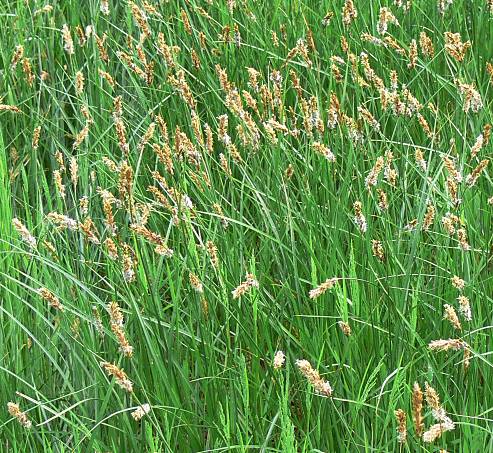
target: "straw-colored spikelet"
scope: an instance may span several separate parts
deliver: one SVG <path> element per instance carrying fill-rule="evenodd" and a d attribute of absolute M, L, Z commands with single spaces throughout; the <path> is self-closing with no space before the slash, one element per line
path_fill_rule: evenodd
<path fill-rule="evenodd" d="M 345 0 L 345 2 L 342 10 L 343 24 L 347 26 L 349 26 L 350 25 L 352 21 L 356 19 L 358 14 L 356 9 L 352 0 Z"/>
<path fill-rule="evenodd" d="M 425 382 L 425 391 L 426 401 L 428 405 L 431 409 L 433 418 L 441 423 L 448 428 L 446 430 L 450 430 L 454 429 L 454 424 L 451 419 L 447 416 L 446 412 L 440 403 L 440 399 L 438 394 L 435 389 L 428 384 L 428 382 Z"/>
<path fill-rule="evenodd" d="M 11 62 L 10 68 L 13 72 L 16 68 L 18 63 L 23 59 L 24 55 L 24 47 L 21 45 L 16 45 L 14 53 L 12 57 Z"/>
<path fill-rule="evenodd" d="M 376 75 L 376 73 L 370 64 L 368 54 L 364 52 L 362 52 L 359 57 L 359 61 L 363 68 L 363 70 L 366 80 L 358 75 L 358 57 L 350 52 L 348 55 L 348 57 L 351 63 L 351 68 L 353 77 L 357 81 L 358 85 L 364 88 L 370 86 L 370 83 L 373 83 L 376 88 L 381 87 L 384 85 L 382 80 Z M 344 119 L 348 123 L 349 117 Z"/>
<path fill-rule="evenodd" d="M 82 115 L 86 120 L 86 125 L 88 126 L 94 122 L 90 114 L 89 109 L 87 105 L 83 105 L 80 107 L 80 111 Z"/>
<path fill-rule="evenodd" d="M 463 365 L 464 371 L 467 371 L 470 365 L 471 359 L 471 351 L 469 348 L 465 348 L 464 350 L 463 359 Z"/>
<path fill-rule="evenodd" d="M 196 102 L 194 98 L 190 87 L 187 82 L 185 78 L 185 74 L 183 70 L 176 71 L 176 75 L 168 75 L 168 81 L 177 91 L 181 96 L 184 101 L 188 104 L 191 109 L 196 109 Z"/>
<path fill-rule="evenodd" d="M 175 59 L 176 55 L 180 52 L 180 48 L 177 46 L 170 46 L 166 43 L 163 32 L 158 32 L 157 47 L 158 51 L 164 58 L 166 63 L 169 68 L 173 68 L 176 66 Z"/>
<path fill-rule="evenodd" d="M 333 162 L 335 161 L 335 157 L 331 150 L 325 145 L 319 142 L 313 142 L 312 145 L 313 149 L 319 154 L 326 158 L 328 161 Z"/>
<path fill-rule="evenodd" d="M 458 186 L 456 181 L 453 177 L 449 176 L 446 181 L 447 189 L 448 194 L 450 198 L 450 201 L 453 207 L 457 207 L 463 202 L 458 196 Z M 442 219 L 442 223 L 451 236 L 455 231 L 454 225 L 455 221 L 451 214 L 447 213 Z"/>
<path fill-rule="evenodd" d="M 51 307 L 55 309 L 60 311 L 64 311 L 64 307 L 61 303 L 58 297 L 54 295 L 51 291 L 46 288 L 43 287 L 38 290 L 38 294 L 39 294 L 41 298 L 48 302 Z"/>
<path fill-rule="evenodd" d="M 100 337 L 104 337 L 104 329 L 101 317 L 97 306 L 92 306 L 91 308 L 93 315 L 93 324 L 95 327 Z"/>
<path fill-rule="evenodd" d="M 219 154 L 219 155 L 221 167 L 226 174 L 231 176 L 232 175 L 231 171 L 229 167 L 229 164 L 224 154 L 222 153 Z"/>
<path fill-rule="evenodd" d="M 230 144 L 227 148 L 231 156 L 236 163 L 241 163 L 244 161 L 243 160 L 235 144 Z"/>
<path fill-rule="evenodd" d="M 41 126 L 37 126 L 34 130 L 33 133 L 32 142 L 32 146 L 33 150 L 37 150 L 39 146 L 39 142 L 41 130 Z"/>
<path fill-rule="evenodd" d="M 484 146 L 488 145 L 493 127 L 491 124 L 487 123 L 484 127 L 481 135 L 483 136 L 483 146 Z"/>
<path fill-rule="evenodd" d="M 385 44 L 383 40 L 382 39 L 365 32 L 360 35 L 362 40 L 373 44 L 377 46 L 384 46 Z"/>
<path fill-rule="evenodd" d="M 108 229 L 112 235 L 116 235 L 117 227 L 115 223 L 113 211 L 113 204 L 118 204 L 118 200 L 114 196 L 112 193 L 104 189 L 98 188 L 97 191 L 101 197 L 103 206 L 103 212 L 105 216 L 105 224 Z"/>
<path fill-rule="evenodd" d="M 249 292 L 251 288 L 255 287 L 258 288 L 260 283 L 256 280 L 254 275 L 250 273 L 248 273 L 247 272 L 245 281 L 242 282 L 239 286 L 235 288 L 232 292 L 233 299 L 237 299 L 244 295 L 245 293 Z"/>
<path fill-rule="evenodd" d="M 68 229 L 72 231 L 78 230 L 79 226 L 77 221 L 65 215 L 60 214 L 55 212 L 50 212 L 47 217 L 52 223 L 56 225 L 58 230 Z"/>
<path fill-rule="evenodd" d="M 170 147 L 167 143 L 162 146 L 157 145 L 159 144 L 153 144 L 152 146 L 155 153 L 161 163 L 165 165 L 167 172 L 172 175 L 174 174 L 174 166 L 172 156 L 172 152 Z"/>
<path fill-rule="evenodd" d="M 0 104 L 0 112 L 3 111 L 10 111 L 15 113 L 19 113 L 21 112 L 20 108 L 14 105 Z"/>
<path fill-rule="evenodd" d="M 351 337 L 352 331 L 350 326 L 347 322 L 340 320 L 339 322 L 338 320 L 338 325 L 343 334 L 349 337 L 350 335 Z"/>
<path fill-rule="evenodd" d="M 182 8 L 180 13 L 184 28 L 187 34 L 191 35 L 192 33 L 192 28 L 187 14 L 185 10 L 183 9 Z"/>
<path fill-rule="evenodd" d="M 195 291 L 202 294 L 204 292 L 203 285 L 198 276 L 191 272 L 189 274 L 189 280 L 192 287 Z"/>
<path fill-rule="evenodd" d="M 62 199 L 65 199 L 66 194 L 65 190 L 65 186 L 62 181 L 62 178 L 60 170 L 54 170 L 53 172 L 53 176 L 56 188 L 58 193 Z"/>
<path fill-rule="evenodd" d="M 444 351 L 455 350 L 455 351 L 463 349 L 467 347 L 467 343 L 462 340 L 458 339 L 441 339 L 437 340 L 434 340 L 430 342 L 428 346 L 430 350 L 435 351 Z"/>
<path fill-rule="evenodd" d="M 399 24 L 398 20 L 393 14 L 389 8 L 385 7 L 381 7 L 379 14 L 379 20 L 377 26 L 377 30 L 379 34 L 384 35 L 387 33 L 388 26 L 389 22 L 398 26 Z"/>
<path fill-rule="evenodd" d="M 128 244 L 124 243 L 122 246 L 122 256 L 123 276 L 125 281 L 129 283 L 134 281 L 136 277 L 135 273 L 135 269 L 137 265 L 137 260 L 134 252 Z"/>
<path fill-rule="evenodd" d="M 101 0 L 100 7 L 101 14 L 108 15 L 110 14 L 109 4 L 109 0 Z"/>
<path fill-rule="evenodd" d="M 118 171 L 118 167 L 115 162 L 110 159 L 106 156 L 103 156 L 102 159 L 103 164 L 112 172 L 115 173 Z"/>
<path fill-rule="evenodd" d="M 489 164 L 489 160 L 487 159 L 483 159 L 472 172 L 471 174 L 466 177 L 466 184 L 470 187 L 474 186 L 476 183 L 479 177 Z"/>
<path fill-rule="evenodd" d="M 467 241 L 467 233 L 465 229 L 461 228 L 457 230 L 457 236 L 460 248 L 466 251 L 471 250 L 471 247 Z"/>
<path fill-rule="evenodd" d="M 20 406 L 17 404 L 12 402 L 8 402 L 7 404 L 7 408 L 9 413 L 12 417 L 16 418 L 17 420 L 24 428 L 29 429 L 32 427 L 32 423 L 29 419 L 26 413 L 20 410 Z"/>
<path fill-rule="evenodd" d="M 354 221 L 362 233 L 365 233 L 367 230 L 367 224 L 366 219 L 362 212 L 362 204 L 360 201 L 356 201 L 353 205 L 354 213 Z"/>
<path fill-rule="evenodd" d="M 322 20 L 322 25 L 325 27 L 327 27 L 330 23 L 335 14 L 333 11 L 328 11 L 324 16 Z"/>
<path fill-rule="evenodd" d="M 367 123 L 370 127 L 376 131 L 379 131 L 381 127 L 379 123 L 373 115 L 369 110 L 361 106 L 358 106 L 358 117 Z M 382 168 L 383 166 L 383 158 L 381 158 L 382 160 Z"/>
<path fill-rule="evenodd" d="M 280 350 L 276 352 L 276 353 L 273 360 L 273 368 L 276 370 L 281 369 L 285 362 L 285 355 L 283 351 Z"/>
<path fill-rule="evenodd" d="M 119 192 L 120 200 L 127 200 L 131 199 L 132 195 L 133 177 L 133 171 L 132 166 L 128 165 L 127 161 L 124 161 L 120 164 L 119 171 L 118 188 Z"/>
<path fill-rule="evenodd" d="M 470 40 L 464 43 L 461 41 L 461 37 L 459 33 L 444 32 L 445 42 L 445 49 L 447 53 L 460 63 L 464 60 L 466 52 L 471 46 Z"/>
<path fill-rule="evenodd" d="M 34 74 L 33 73 L 31 63 L 29 58 L 23 58 L 22 61 L 22 68 L 25 75 L 25 78 L 28 85 L 31 86 L 33 85 L 35 78 Z"/>
<path fill-rule="evenodd" d="M 93 221 L 90 217 L 87 217 L 83 222 L 79 223 L 79 229 L 84 235 L 87 240 L 92 243 L 96 245 L 100 245 L 100 241 L 98 237 L 98 233 L 95 225 Z"/>
<path fill-rule="evenodd" d="M 422 170 L 424 172 L 428 171 L 427 170 L 427 163 L 424 157 L 422 150 L 418 149 L 416 149 L 415 152 L 415 160 L 417 164 Z"/>
<path fill-rule="evenodd" d="M 156 15 L 157 17 L 161 17 L 161 15 L 158 11 L 156 7 L 149 2 L 145 0 L 143 0 L 142 8 L 150 15 Z"/>
<path fill-rule="evenodd" d="M 455 229 L 455 225 L 459 222 L 459 218 L 455 215 L 449 212 L 441 219 L 442 225 L 443 226 L 450 236 L 454 235 L 456 230 Z"/>
<path fill-rule="evenodd" d="M 254 90 L 255 92 L 259 91 L 259 86 L 258 79 L 261 74 L 261 73 L 254 68 L 250 67 L 246 67 L 247 71 L 249 77 L 248 86 Z"/>
<path fill-rule="evenodd" d="M 98 71 L 99 75 L 102 79 L 106 80 L 108 84 L 112 87 L 116 86 L 115 85 L 115 82 L 112 76 L 107 72 L 99 68 Z"/>
<path fill-rule="evenodd" d="M 459 304 L 459 311 L 467 322 L 472 320 L 472 313 L 469 300 L 466 296 L 460 295 L 457 300 L 458 300 Z"/>
<path fill-rule="evenodd" d="M 385 254 L 383 246 L 381 241 L 377 240 L 372 240 L 371 244 L 372 246 L 372 252 L 373 256 L 377 257 L 380 261 L 384 261 L 385 259 Z"/>
<path fill-rule="evenodd" d="M 212 265 L 215 269 L 218 269 L 219 263 L 218 253 L 216 245 L 211 241 L 207 241 L 206 243 L 206 247 L 208 255 Z"/>
<path fill-rule="evenodd" d="M 392 151 L 388 150 L 385 154 L 385 161 L 384 176 L 388 183 L 393 187 L 395 187 L 397 178 L 397 170 L 395 170 L 392 166 L 394 158 Z"/>
<path fill-rule="evenodd" d="M 139 28 L 140 28 L 141 34 L 140 42 L 143 42 L 151 34 L 147 19 L 147 16 L 144 11 L 139 8 L 134 2 L 129 2 L 130 7 L 132 15 Z"/>
<path fill-rule="evenodd" d="M 84 47 L 87 43 L 87 39 L 94 33 L 94 30 L 92 25 L 88 25 L 85 32 L 80 25 L 76 25 L 76 33 L 78 37 L 78 40 L 80 47 Z"/>
<path fill-rule="evenodd" d="M 438 0 L 437 3 L 437 7 L 440 14 L 441 15 L 443 16 L 451 5 L 452 5 L 453 1 L 454 0 Z"/>
<path fill-rule="evenodd" d="M 172 257 L 174 253 L 172 249 L 167 246 L 165 240 L 157 233 L 151 231 L 144 226 L 139 224 L 131 224 L 130 228 L 138 235 L 142 236 L 150 242 L 156 245 L 155 252 L 161 256 Z"/>
<path fill-rule="evenodd" d="M 378 182 L 378 178 L 381 172 L 384 167 L 384 157 L 380 156 L 379 156 L 376 161 L 373 167 L 368 175 L 365 180 L 365 184 L 368 189 L 372 186 L 376 186 L 377 182 Z M 356 208 L 355 206 L 355 210 L 356 212 Z"/>
<path fill-rule="evenodd" d="M 406 424 L 407 426 L 406 417 L 406 413 L 405 411 L 401 409 L 397 409 L 394 413 L 398 424 L 397 430 L 398 436 L 398 442 L 401 443 L 405 443 L 407 439 L 407 429 Z"/>
<path fill-rule="evenodd" d="M 106 49 L 105 42 L 107 38 L 107 34 L 103 33 L 101 37 L 94 33 L 94 38 L 96 41 L 96 43 L 101 60 L 107 63 L 109 61 L 109 57 L 108 53 Z"/>
<path fill-rule="evenodd" d="M 450 430 L 450 427 L 445 425 L 446 424 L 438 423 L 431 426 L 430 427 L 425 433 L 424 431 L 422 438 L 425 443 L 431 443 L 442 436 L 443 433 Z"/>
<path fill-rule="evenodd" d="M 288 165 L 285 170 L 284 173 L 286 179 L 289 180 L 293 177 L 294 173 L 294 168 L 292 164 L 288 164 Z"/>
<path fill-rule="evenodd" d="M 424 116 L 420 113 L 418 111 L 417 115 L 418 121 L 423 130 L 428 137 L 433 140 L 435 139 L 435 135 Z"/>
<path fill-rule="evenodd" d="M 150 405 L 146 403 L 140 406 L 130 414 L 135 421 L 140 421 L 145 415 L 149 413 L 151 409 Z"/>
<path fill-rule="evenodd" d="M 411 221 L 407 223 L 404 227 L 404 231 L 409 232 L 416 230 L 417 225 L 418 223 L 418 219 L 412 219 Z"/>
<path fill-rule="evenodd" d="M 35 249 L 37 245 L 37 241 L 35 237 L 31 234 L 24 224 L 18 219 L 15 217 L 12 221 L 14 228 L 21 237 L 21 238 L 30 248 Z"/>
<path fill-rule="evenodd" d="M 74 338 L 77 339 L 79 338 L 80 334 L 80 319 L 79 317 L 75 317 L 71 325 L 70 324 L 70 329 Z"/>
<path fill-rule="evenodd" d="M 74 83 L 77 96 L 79 96 L 83 93 L 84 89 L 84 85 L 85 79 L 82 71 L 78 71 L 75 76 L 75 83 Z"/>
<path fill-rule="evenodd" d="M 418 382 L 415 382 L 413 386 L 412 399 L 412 408 L 414 429 L 417 436 L 419 437 L 422 435 L 424 428 L 424 424 L 422 412 L 423 406 L 423 394 Z"/>
<path fill-rule="evenodd" d="M 430 203 L 426 209 L 426 213 L 423 222 L 423 230 L 428 231 L 433 224 L 433 222 L 435 219 L 435 207 L 431 204 Z"/>
<path fill-rule="evenodd" d="M 457 276 L 453 276 L 451 279 L 451 282 L 454 287 L 460 291 L 461 291 L 464 289 L 465 285 L 465 281 L 461 278 Z"/>
<path fill-rule="evenodd" d="M 74 142 L 72 146 L 73 150 L 75 150 L 79 148 L 81 144 L 85 141 L 89 134 L 89 126 L 90 122 L 88 121 L 87 120 L 83 128 L 76 134 Z"/>
<path fill-rule="evenodd" d="M 383 39 L 383 44 L 384 46 L 395 50 L 398 54 L 402 55 L 406 55 L 406 50 L 400 46 L 396 40 L 391 36 L 390 35 L 386 35 Z M 377 85 L 377 79 L 378 81 L 377 77 L 374 82 L 375 85 Z M 410 58 L 412 58 L 412 55 L 410 55 Z"/>
<path fill-rule="evenodd" d="M 115 242 L 109 237 L 105 239 L 104 244 L 106 247 L 109 259 L 116 260 L 118 259 L 118 251 Z"/>
<path fill-rule="evenodd" d="M 443 318 L 449 321 L 452 326 L 457 330 L 462 330 L 462 327 L 460 323 L 459 319 L 455 310 L 451 305 L 445 303 L 444 308 L 444 313 Z"/>
<path fill-rule="evenodd" d="M 455 81 L 463 100 L 463 112 L 467 113 L 471 110 L 476 113 L 483 108 L 483 103 L 479 92 L 475 88 L 474 84 L 468 84 L 464 83 L 459 80 Z"/>
<path fill-rule="evenodd" d="M 200 303 L 202 310 L 203 315 L 206 317 L 208 316 L 209 310 L 209 305 L 207 300 L 203 295 L 200 299 Z"/>
<path fill-rule="evenodd" d="M 142 79 L 148 82 L 149 86 L 152 81 L 149 81 L 147 71 L 150 64 L 150 69 L 153 70 L 153 63 L 148 63 L 146 55 L 140 43 L 135 49 L 139 60 L 145 68 L 143 69 L 140 65 L 135 62 L 133 57 L 126 53 L 122 51 L 118 51 L 117 55 L 122 61 L 125 64 L 136 74 Z M 151 73 L 151 79 L 153 76 Z"/>
<path fill-rule="evenodd" d="M 328 114 L 327 125 L 330 129 L 335 129 L 340 122 L 341 118 L 341 112 L 340 103 L 335 93 L 331 92 L 330 98 L 330 102 L 329 107 L 327 113 Z"/>
<path fill-rule="evenodd" d="M 335 277 L 333 278 L 329 278 L 324 282 L 317 287 L 311 290 L 310 289 L 309 295 L 310 299 L 315 299 L 319 297 L 325 293 L 327 291 L 333 288 L 339 279 L 339 278 Z"/>
<path fill-rule="evenodd" d="M 73 55 L 74 53 L 74 45 L 70 30 L 67 24 L 64 24 L 62 28 L 62 35 L 63 39 L 64 49 L 69 55 Z"/>
<path fill-rule="evenodd" d="M 228 127 L 229 119 L 227 114 L 223 114 L 218 117 L 219 122 L 217 135 L 219 140 L 225 145 L 227 146 L 231 144 L 231 138 L 228 134 Z"/>
<path fill-rule="evenodd" d="M 432 58 L 434 57 L 435 51 L 432 40 L 430 39 L 426 33 L 426 32 L 422 31 L 420 34 L 419 45 L 420 43 L 420 48 L 422 55 L 426 58 Z"/>
<path fill-rule="evenodd" d="M 124 123 L 121 117 L 121 98 L 119 95 L 115 100 L 115 110 L 113 114 L 113 118 L 115 130 L 118 141 L 119 146 L 126 157 L 129 153 L 129 146 L 127 142 L 126 135 L 126 128 Z"/>
<path fill-rule="evenodd" d="M 123 328 L 124 324 L 124 319 L 122 311 L 117 302 L 113 301 L 114 302 L 109 303 L 107 309 L 110 315 L 110 324 L 112 332 L 114 333 L 120 346 L 120 351 L 127 357 L 132 357 L 133 353 L 133 347 L 129 343 L 126 337 L 125 332 Z"/>
<path fill-rule="evenodd" d="M 476 139 L 476 140 L 474 144 L 471 148 L 470 157 L 471 160 L 475 158 L 478 153 L 480 152 L 483 147 L 485 143 L 484 144 L 485 140 L 482 132 Z"/>
<path fill-rule="evenodd" d="M 387 210 L 389 206 L 386 192 L 382 189 L 378 188 L 377 190 L 378 196 L 378 207 L 383 211 Z"/>
<path fill-rule="evenodd" d="M 134 392 L 133 391 L 133 383 L 129 379 L 124 370 L 120 368 L 115 364 L 108 362 L 104 361 L 99 364 L 106 371 L 108 375 L 113 376 L 115 379 L 117 384 L 123 389 L 130 393 Z"/>
<path fill-rule="evenodd" d="M 329 382 L 321 378 L 319 373 L 317 370 L 313 369 L 309 361 L 300 359 L 295 362 L 300 371 L 319 394 L 328 397 L 332 395 L 333 390 Z"/>
<path fill-rule="evenodd" d="M 75 157 L 71 157 L 69 165 L 70 175 L 71 181 L 74 188 L 75 191 L 78 183 L 78 163 L 76 158 Z"/>
<path fill-rule="evenodd" d="M 414 69 L 416 66 L 417 62 L 418 50 L 417 42 L 414 38 L 410 43 L 409 50 L 409 61 L 408 65 L 407 65 L 409 69 Z"/>
<path fill-rule="evenodd" d="M 207 150 L 209 154 L 212 154 L 214 150 L 214 142 L 212 129 L 207 122 L 204 126 L 205 142 L 205 149 Z"/>
<path fill-rule="evenodd" d="M 442 157 L 444 164 L 444 165 L 451 177 L 458 183 L 462 182 L 462 177 L 461 173 L 457 170 L 454 162 L 452 159 L 445 155 Z"/>
<path fill-rule="evenodd" d="M 146 144 L 153 138 L 156 124 L 153 121 L 148 127 L 146 131 L 142 137 L 137 147 L 138 151 L 141 152 L 144 150 Z"/>

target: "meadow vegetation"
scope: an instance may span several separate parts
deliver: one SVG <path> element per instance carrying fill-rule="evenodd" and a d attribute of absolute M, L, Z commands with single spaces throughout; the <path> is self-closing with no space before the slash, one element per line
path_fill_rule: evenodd
<path fill-rule="evenodd" d="M 492 174 L 493 1 L 489 0 L 291 0 L 57 0 L 0 0 L 0 452 L 9 452 L 440 452 L 493 452 L 493 277 L 493 193 Z"/>

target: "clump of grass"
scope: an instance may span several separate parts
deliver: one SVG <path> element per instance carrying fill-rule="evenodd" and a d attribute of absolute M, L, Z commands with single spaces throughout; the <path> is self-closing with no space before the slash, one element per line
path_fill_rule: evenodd
<path fill-rule="evenodd" d="M 492 312 L 491 241 L 493 234 L 491 166 L 492 2 L 413 1 L 373 2 L 346 0 L 322 10 L 307 2 L 205 0 L 180 2 L 91 0 L 84 2 L 4 2 L 0 5 L 2 77 L 0 81 L 0 370 L 1 379 L 0 451 L 207 451 L 432 451 L 490 451 L 492 430 L 486 414 L 493 403 L 489 332 Z"/>

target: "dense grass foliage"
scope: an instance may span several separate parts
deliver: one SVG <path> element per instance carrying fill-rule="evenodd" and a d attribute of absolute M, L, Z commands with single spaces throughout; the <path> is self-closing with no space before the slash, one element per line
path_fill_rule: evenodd
<path fill-rule="evenodd" d="M 490 143 L 493 70 L 493 2 L 484 0 L 319 1 L 199 0 L 149 1 L 0 0 L 0 452 L 359 452 L 493 452 L 492 276 L 493 193 Z"/>

